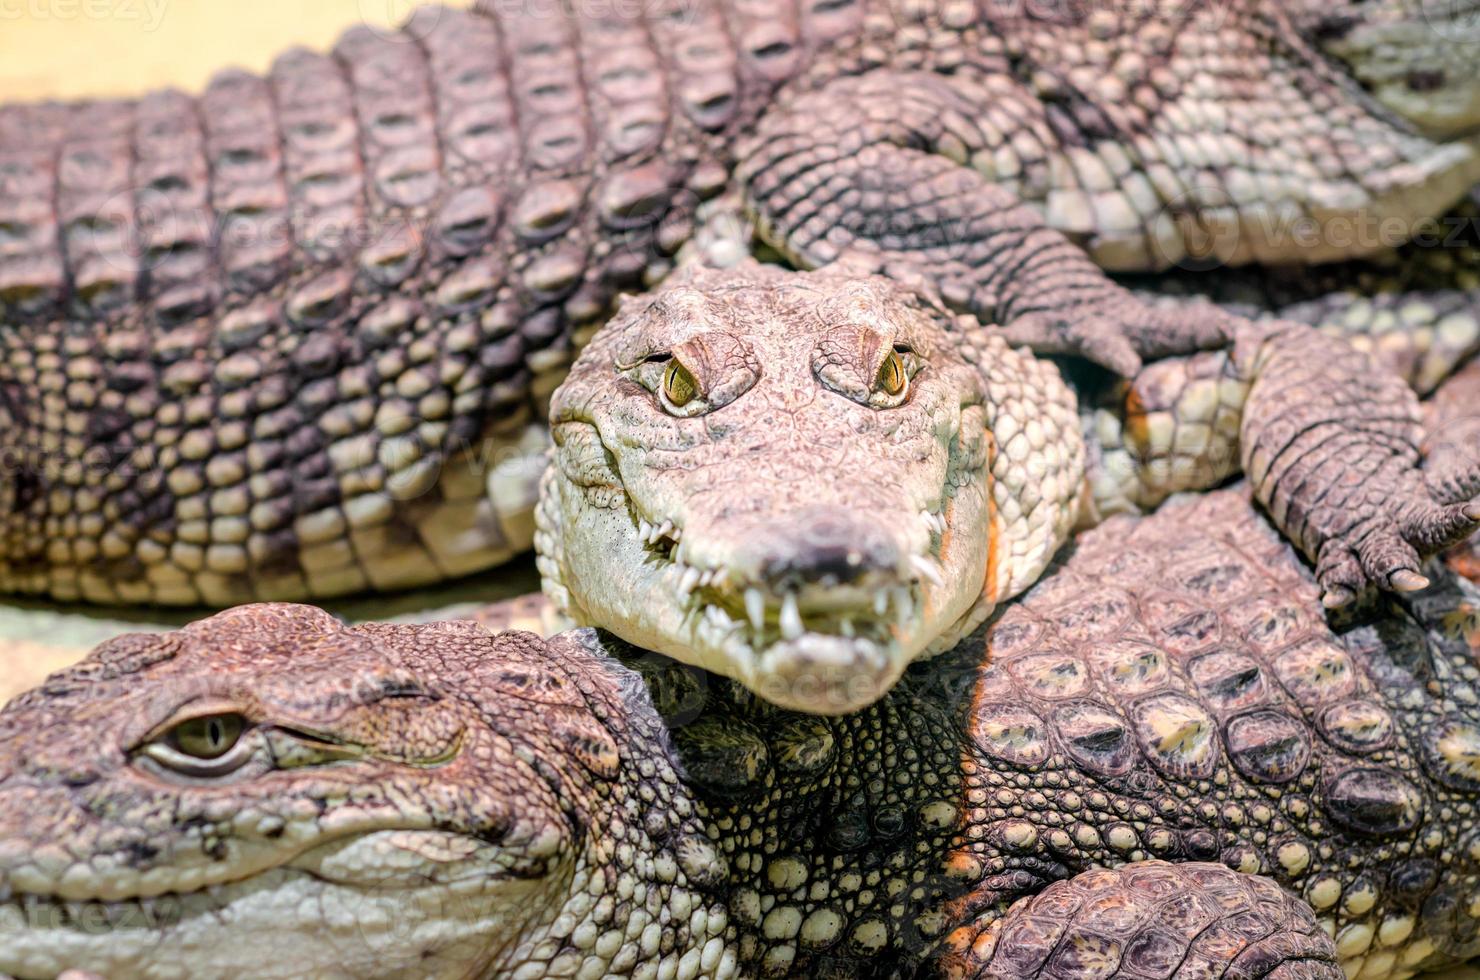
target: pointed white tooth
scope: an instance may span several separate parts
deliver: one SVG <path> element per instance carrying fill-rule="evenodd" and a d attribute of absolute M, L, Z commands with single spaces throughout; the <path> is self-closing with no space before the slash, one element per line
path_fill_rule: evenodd
<path fill-rule="evenodd" d="M 844 616 L 840 621 L 840 633 L 846 638 L 854 638 L 856 634 L 852 619 Z"/>
<path fill-rule="evenodd" d="M 652 525 L 644 519 L 639 519 L 638 535 L 640 542 L 647 543 L 651 537 Z"/>
<path fill-rule="evenodd" d="M 789 640 L 795 640 L 803 634 L 803 624 L 799 613 L 795 592 L 786 592 L 784 596 L 780 616 L 780 626 L 783 637 Z"/>
<path fill-rule="evenodd" d="M 666 520 L 657 528 L 656 537 L 673 537 L 673 526 L 671 521 Z"/>
<path fill-rule="evenodd" d="M 920 555 L 910 555 L 910 564 L 918 576 L 927 580 L 937 587 L 944 587 L 945 583 L 940 571 L 933 562 Z"/>
<path fill-rule="evenodd" d="M 745 604 L 747 615 L 754 631 L 757 635 L 762 631 L 764 624 L 765 602 L 761 591 L 756 587 L 748 587 L 745 593 Z"/>
<path fill-rule="evenodd" d="M 902 627 L 907 624 L 913 613 L 913 604 L 909 589 L 905 587 L 899 587 L 894 590 L 896 607 L 897 621 Z"/>
<path fill-rule="evenodd" d="M 887 591 L 883 589 L 879 589 L 875 594 L 873 604 L 873 610 L 876 616 L 883 617 L 887 612 L 889 601 L 889 595 Z"/>
<path fill-rule="evenodd" d="M 690 595 L 699 582 L 701 575 L 700 569 L 689 565 L 684 572 L 679 586 L 681 594 L 686 598 Z"/>

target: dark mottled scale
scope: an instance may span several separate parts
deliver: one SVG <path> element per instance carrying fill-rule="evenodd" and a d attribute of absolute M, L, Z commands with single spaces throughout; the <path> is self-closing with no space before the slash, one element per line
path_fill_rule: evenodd
<path fill-rule="evenodd" d="M 269 83 L 255 76 L 235 72 L 216 77 L 202 100 L 202 116 L 206 133 L 206 153 L 212 164 L 211 205 L 214 212 L 218 259 L 228 288 L 243 295 L 269 290 L 288 273 L 293 243 L 287 224 L 288 191 L 285 185 L 280 130 Z"/>
<path fill-rule="evenodd" d="M 31 107 L 6 107 L 0 127 L 0 231 L 0 310 L 8 318 L 32 318 L 54 312 L 61 303 L 67 281 L 56 210 L 57 161 L 52 148 L 61 140 L 69 108 L 51 105 Z"/>
<path fill-rule="evenodd" d="M 282 140 L 285 183 L 289 193 L 292 236 L 296 246 L 312 261 L 325 261 L 332 256 L 352 254 L 354 232 L 363 227 L 365 219 L 365 182 L 358 123 L 351 105 L 349 84 L 338 64 L 330 57 L 300 50 L 278 57 L 269 74 Z"/>
<path fill-rule="evenodd" d="M 515 174 L 520 154 L 520 134 L 510 88 L 510 79 L 497 20 L 465 11 L 422 7 L 408 30 L 425 46 L 436 95 L 438 128 L 444 152 L 446 174 L 450 182 L 459 186 L 483 180 L 507 180 Z"/>
<path fill-rule="evenodd" d="M 334 51 L 350 83 L 368 182 L 372 223 L 400 212 L 426 213 L 441 191 L 441 150 L 437 139 L 430 77 L 423 50 L 410 35 L 385 33 L 365 27 L 350 30 L 337 44 Z"/>
<path fill-rule="evenodd" d="M 74 116 L 58 158 L 56 195 L 62 247 L 72 280 L 69 314 L 78 318 L 107 318 L 133 299 L 138 262 L 132 252 L 134 228 L 133 176 L 131 169 L 135 106 L 124 103 L 92 104 Z"/>

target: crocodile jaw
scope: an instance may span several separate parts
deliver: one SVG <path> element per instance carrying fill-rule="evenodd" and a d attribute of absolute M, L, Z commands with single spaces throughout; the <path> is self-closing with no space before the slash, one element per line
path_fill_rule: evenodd
<path fill-rule="evenodd" d="M 508 924 L 523 920 L 538 882 L 503 878 L 492 848 L 465 837 L 440 831 L 386 830 L 320 845 L 283 864 L 239 880 L 187 892 L 105 901 L 65 901 L 53 896 L 16 891 L 0 907 L 0 973 L 20 977 L 52 977 L 72 967 L 108 976 L 262 976 L 348 975 L 369 977 L 466 975 L 470 964 L 488 963 L 491 935 L 514 935 Z"/>
<path fill-rule="evenodd" d="M 948 461 L 950 493 L 943 505 L 938 482 L 934 508 L 904 501 L 868 517 L 851 515 L 862 524 L 888 525 L 899 538 L 900 568 L 856 583 L 812 583 L 786 588 L 763 584 L 749 559 L 747 531 L 671 500 L 683 529 L 632 517 L 632 510 L 653 502 L 620 497 L 623 506 L 595 507 L 586 493 L 551 467 L 542 515 L 561 524 L 542 538 L 561 543 L 541 556 L 541 567 L 574 622 L 607 628 L 629 642 L 740 681 L 771 703 L 787 709 L 819 714 L 841 714 L 863 709 L 888 691 L 911 662 L 921 657 L 982 602 L 994 542 L 987 503 L 989 480 L 985 465 L 963 470 Z M 778 508 L 769 517 L 785 525 L 788 515 Z"/>
<path fill-rule="evenodd" d="M 1431 138 L 1445 140 L 1480 130 L 1480 75 L 1473 66 L 1480 51 L 1480 0 L 1425 0 L 1421 4 L 1393 1 L 1328 5 L 1326 0 L 1319 6 L 1329 28 L 1317 34 L 1325 52 L 1338 60 L 1380 102 Z"/>

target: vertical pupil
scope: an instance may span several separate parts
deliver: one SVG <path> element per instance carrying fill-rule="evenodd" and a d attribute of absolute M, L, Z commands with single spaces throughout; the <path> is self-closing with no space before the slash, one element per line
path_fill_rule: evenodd
<path fill-rule="evenodd" d="M 223 731 L 220 721 L 216 719 L 211 719 L 208 725 L 208 739 L 213 748 L 223 740 Z"/>

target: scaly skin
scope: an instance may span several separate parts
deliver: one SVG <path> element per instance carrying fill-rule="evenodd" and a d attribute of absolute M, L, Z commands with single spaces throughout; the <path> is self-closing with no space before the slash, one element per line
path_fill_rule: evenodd
<path fill-rule="evenodd" d="M 0 911 L 0 970 L 30 979 L 73 967 L 102 973 L 301 974 L 326 961 L 341 975 L 660 975 L 1086 977 L 1181 976 L 1302 978 L 1401 978 L 1480 953 L 1480 829 L 1475 825 L 1479 593 L 1453 577 L 1334 634 L 1316 609 L 1317 584 L 1237 490 L 1178 499 L 1148 518 L 1118 517 L 1090 533 L 1051 576 L 955 652 L 915 666 L 891 695 L 861 713 L 828 719 L 767 708 L 739 686 L 588 631 L 546 640 L 450 625 L 342 629 L 302 607 L 249 607 L 165 636 L 119 640 L 0 713 L 0 877 L 11 895 Z M 177 718 L 213 712 L 247 717 L 235 774 L 187 780 L 170 774 L 159 734 Z M 143 882 L 166 893 L 157 922 L 130 931 L 118 924 Z M 504 875 L 458 875 L 457 862 L 504 864 Z M 475 883 L 451 898 L 436 885 L 456 876 Z M 439 919 L 477 922 L 437 932 Z M 179 916 L 201 905 L 219 916 Z"/>
<path fill-rule="evenodd" d="M 615 293 L 663 279 L 696 224 L 733 197 L 784 252 L 810 265 L 844 258 L 934 278 L 943 295 L 1044 350 L 1080 352 L 1129 374 L 1147 357 L 1221 342 L 1227 319 L 1211 310 L 1152 311 L 1110 285 L 1064 234 L 1114 269 L 1158 269 L 1199 248 L 1207 227 L 1248 227 L 1236 259 L 1330 260 L 1367 247 L 1338 244 L 1341 222 L 1438 214 L 1480 175 L 1480 157 L 1468 143 L 1435 144 L 1389 118 L 1355 83 L 1399 57 L 1415 75 L 1414 118 L 1450 112 L 1455 132 L 1480 120 L 1445 108 L 1475 87 L 1473 71 L 1435 77 L 1444 49 L 1357 41 L 1426 21 L 1397 2 L 1363 4 L 1341 39 L 1324 17 L 1271 0 L 1182 5 L 1159 21 L 1139 1 L 1042 18 L 959 2 L 664 2 L 570 14 L 560 5 L 421 11 L 400 36 L 354 30 L 328 56 L 290 52 L 263 78 L 228 72 L 198 98 L 163 92 L 134 102 L 0 107 L 0 588 L 70 600 L 207 605 L 407 587 L 482 569 L 527 548 L 542 412 L 572 353 L 605 318 Z M 1309 213 L 1323 232 L 1316 248 L 1291 247 L 1283 218 Z M 1461 42 L 1476 31 L 1462 7 L 1433 23 Z"/>
<path fill-rule="evenodd" d="M 1159 360 L 1126 385 L 1078 374 L 1084 405 L 1054 365 L 1007 346 L 1000 334 L 906 286 L 844 270 L 798 273 L 751 264 L 729 271 L 683 271 L 655 294 L 629 303 L 584 351 L 552 402 L 553 462 L 542 484 L 536 544 L 545 591 L 566 620 L 608 629 L 629 641 L 740 680 L 775 705 L 822 713 L 854 711 L 881 696 L 914 659 L 949 648 L 1037 578 L 1074 528 L 1157 503 L 1176 490 L 1211 488 L 1242 468 L 1276 521 L 1316 565 L 1328 607 L 1344 606 L 1370 585 L 1409 591 L 1425 586 L 1420 559 L 1465 538 L 1480 520 L 1480 460 L 1435 483 L 1420 468 L 1421 415 L 1414 393 L 1355 349 L 1308 327 L 1280 322 L 1243 327 L 1227 351 Z M 668 380 L 677 370 L 690 380 L 676 403 Z M 895 366 L 906 379 L 894 392 L 886 382 Z"/>
<path fill-rule="evenodd" d="M 1474 361 L 1447 381 L 1425 405 L 1427 435 L 1424 447 L 1428 467 L 1436 472 L 1439 479 L 1450 479 L 1474 465 L 1480 454 L 1480 361 Z M 1453 569 L 1480 584 L 1480 536 L 1474 536 L 1446 554 L 1446 559 Z"/>
<path fill-rule="evenodd" d="M 312 606 L 260 605 L 237 608 L 171 634 L 122 636 L 5 708 L 0 725 L 0 974 L 48 978 L 71 966 L 114 977 L 503 976 L 545 952 L 550 935 L 607 934 L 615 905 L 635 944 L 624 953 L 627 970 L 677 959 L 672 950 L 709 949 L 710 975 L 721 976 L 728 927 L 708 838 L 667 754 L 664 731 L 633 676 L 590 672 L 589 638 L 573 635 L 546 643 L 526 634 L 492 635 L 470 622 L 411 627 L 368 625 L 348 629 Z M 224 715 L 244 719 L 245 733 L 215 761 L 191 759 L 169 735 L 183 720 Z"/>
<path fill-rule="evenodd" d="M 1314 268 L 1280 267 L 1221 268 L 1212 276 L 1193 268 L 1159 275 L 1123 276 L 1118 279 L 1145 298 L 1164 305 L 1210 300 L 1229 311 L 1248 318 L 1292 320 L 1315 326 L 1352 344 L 1407 380 L 1418 393 L 1428 395 L 1480 347 L 1480 200 L 1473 191 L 1468 201 L 1450 213 L 1424 224 L 1414 240 L 1379 259 L 1341 263 Z M 1215 254 L 1206 265 L 1220 265 Z"/>

